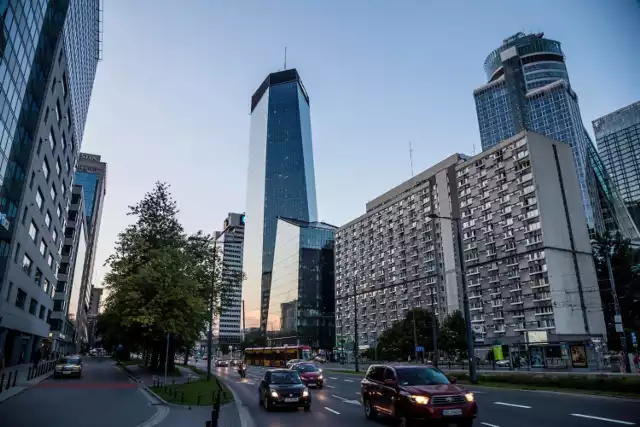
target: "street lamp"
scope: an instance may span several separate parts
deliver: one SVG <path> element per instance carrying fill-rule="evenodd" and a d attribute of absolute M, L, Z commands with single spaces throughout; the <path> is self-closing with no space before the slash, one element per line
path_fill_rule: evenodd
<path fill-rule="evenodd" d="M 432 219 L 445 219 L 456 223 L 456 236 L 458 249 L 458 253 L 460 260 L 460 268 L 462 279 L 463 303 L 467 340 L 467 347 L 469 362 L 469 375 L 471 383 L 476 383 L 477 381 L 475 361 L 474 346 L 471 324 L 471 320 L 469 303 L 463 253 L 462 242 L 462 234 L 461 219 L 456 217 L 441 216 L 434 214 L 429 214 L 428 217 Z"/>
<path fill-rule="evenodd" d="M 214 232 L 213 249 L 213 269 L 211 281 L 211 291 L 209 303 L 210 317 L 207 344 L 207 381 L 211 380 L 211 363 L 212 355 L 213 331 L 214 298 L 216 275 L 217 242 L 218 238 L 227 232 L 233 230 L 235 226 L 228 225 L 220 232 Z"/>

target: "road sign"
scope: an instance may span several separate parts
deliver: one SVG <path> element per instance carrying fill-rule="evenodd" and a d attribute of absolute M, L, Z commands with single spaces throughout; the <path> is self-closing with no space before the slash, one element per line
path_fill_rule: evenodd
<path fill-rule="evenodd" d="M 635 346 L 633 347 L 637 347 L 637 337 L 635 333 L 636 332 L 631 332 L 631 336 L 632 344 Z"/>
<path fill-rule="evenodd" d="M 424 352 L 424 346 L 417 346 L 416 345 L 415 350 L 418 352 Z"/>

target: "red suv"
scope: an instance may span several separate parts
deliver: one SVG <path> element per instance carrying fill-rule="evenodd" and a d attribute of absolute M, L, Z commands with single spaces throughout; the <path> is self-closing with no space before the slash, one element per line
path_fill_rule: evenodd
<path fill-rule="evenodd" d="M 366 417 L 372 420 L 379 415 L 392 417 L 399 421 L 411 422 L 416 421 L 439 421 L 446 425 L 456 425 L 462 427 L 471 427 L 477 415 L 477 406 L 473 393 L 455 384 L 455 379 L 449 380 L 444 373 L 432 366 L 405 366 L 371 365 L 368 370 L 365 377 L 361 383 L 361 397 Z"/>

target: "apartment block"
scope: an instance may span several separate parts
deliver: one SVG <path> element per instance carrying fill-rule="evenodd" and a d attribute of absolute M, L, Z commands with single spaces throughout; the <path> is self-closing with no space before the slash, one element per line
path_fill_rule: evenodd
<path fill-rule="evenodd" d="M 547 343 L 585 339 L 594 335 L 605 335 L 605 326 L 585 214 L 571 146 L 532 132 L 522 132 L 488 149 L 455 167 L 462 231 L 464 262 L 468 284 L 472 326 L 477 340 L 487 345 L 521 343 L 534 335 L 537 341 Z"/>
<path fill-rule="evenodd" d="M 461 308 L 461 292 L 454 227 L 450 220 L 432 220 L 429 216 L 458 217 L 459 211 L 456 195 L 456 166 L 469 157 L 459 154 L 454 154 L 436 165 L 369 202 L 366 206 L 366 213 L 341 227 L 335 232 L 336 345 L 341 345 L 354 342 L 354 292 L 357 307 L 359 343 L 362 350 L 375 345 L 379 336 L 396 321 L 401 320 L 412 307 L 422 307 L 428 310 L 435 309 L 439 318 Z M 345 345 L 349 350 L 354 347 Z"/>

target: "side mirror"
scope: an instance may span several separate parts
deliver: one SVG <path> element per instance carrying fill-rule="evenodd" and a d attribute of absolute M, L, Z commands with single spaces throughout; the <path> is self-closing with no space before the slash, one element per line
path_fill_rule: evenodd
<path fill-rule="evenodd" d="M 384 382 L 384 384 L 390 387 L 396 387 L 397 385 L 397 381 L 392 379 L 385 379 Z"/>
<path fill-rule="evenodd" d="M 457 378 L 452 376 L 448 378 L 450 379 L 449 380 L 451 384 L 456 384 L 457 382 Z"/>

